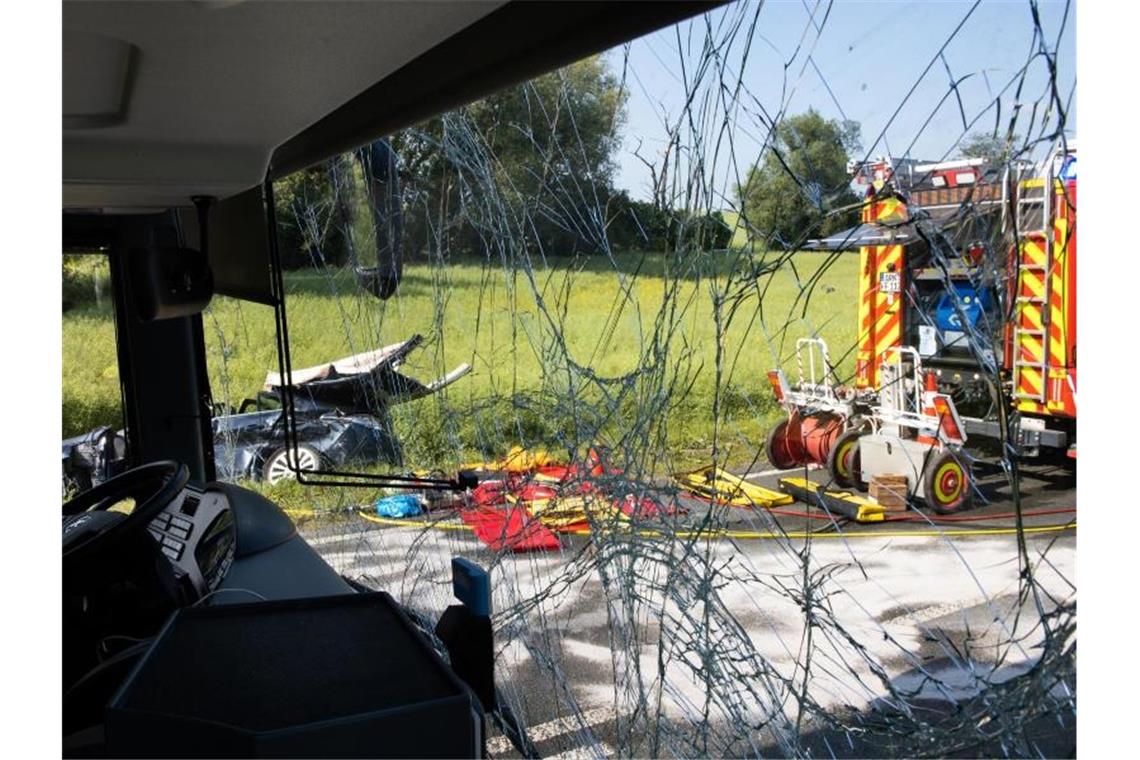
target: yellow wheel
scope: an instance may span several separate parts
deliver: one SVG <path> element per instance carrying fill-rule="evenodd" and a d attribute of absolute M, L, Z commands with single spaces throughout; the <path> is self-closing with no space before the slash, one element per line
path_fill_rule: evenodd
<path fill-rule="evenodd" d="M 924 487 L 925 499 L 929 507 L 938 514 L 952 514 L 969 508 L 972 504 L 972 478 L 969 466 L 951 450 L 945 449 L 934 454 L 924 471 Z"/>
<path fill-rule="evenodd" d="M 859 448 L 859 440 L 866 431 L 859 429 L 852 429 L 843 433 L 834 443 L 828 456 L 827 463 L 828 471 L 834 483 L 843 489 L 857 488 L 861 490 L 866 490 L 866 484 L 862 479 L 861 460 Z"/>

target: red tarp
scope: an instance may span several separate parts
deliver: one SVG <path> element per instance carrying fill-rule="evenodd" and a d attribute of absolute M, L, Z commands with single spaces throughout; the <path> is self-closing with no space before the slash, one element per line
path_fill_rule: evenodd
<path fill-rule="evenodd" d="M 475 535 L 492 549 L 498 551 L 506 549 L 516 552 L 550 550 L 560 548 L 560 542 L 556 535 L 535 518 L 531 517 L 525 508 L 521 506 L 490 509 L 482 508 L 465 509 L 459 513 L 466 524 L 472 526 Z"/>
<path fill-rule="evenodd" d="M 555 533 L 527 510 L 527 503 L 548 501 L 562 495 L 599 493 L 599 487 L 588 480 L 576 481 L 588 470 L 588 476 L 617 475 L 621 471 L 607 468 L 599 451 L 591 448 L 584 466 L 545 464 L 525 470 L 500 471 L 499 476 L 482 481 L 469 495 L 470 508 L 461 510 L 460 514 L 465 523 L 471 526 L 479 539 L 496 551 L 507 549 L 517 552 L 556 549 L 561 547 Z M 661 505 L 648 498 L 636 498 L 631 495 L 613 500 L 613 507 L 632 519 L 644 519 L 676 514 L 673 507 Z M 589 529 L 589 521 L 561 526 L 557 528 L 565 533 Z M 534 482 L 530 477 L 537 476 L 548 482 Z"/>

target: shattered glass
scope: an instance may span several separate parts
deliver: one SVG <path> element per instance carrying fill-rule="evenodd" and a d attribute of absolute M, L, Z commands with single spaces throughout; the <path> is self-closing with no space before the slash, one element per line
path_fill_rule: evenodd
<path fill-rule="evenodd" d="M 498 702 L 490 754 L 614 756 L 1053 756 L 1075 752 L 1076 626 L 1074 464 L 1022 432 L 1066 427 L 1066 412 L 1027 413 L 1033 327 L 1025 310 L 1050 310 L 1032 282 L 1072 286 L 1057 254 L 1035 271 L 1024 246 L 1065 208 L 1075 220 L 1073 9 L 1066 3 L 940 4 L 934 20 L 916 23 L 922 4 L 735 3 L 432 119 L 272 184 L 288 366 L 278 366 L 273 309 L 216 299 L 206 318 L 214 397 L 232 412 L 244 397 L 273 415 L 291 404 L 298 438 L 317 453 L 267 489 L 297 516 L 309 541 L 337 571 L 368 587 L 386 590 L 428 623 L 452 603 L 451 557 L 467 557 L 491 572 Z M 849 429 L 872 434 L 918 455 L 900 509 L 856 508 L 860 485 L 836 483 L 827 457 L 790 452 Z M 863 300 L 906 310 L 893 347 L 868 352 Z M 465 470 L 480 482 L 467 490 L 414 489 L 410 508 L 365 478 L 452 479 Z M 913 489 L 930 472 L 926 487 L 968 497 L 974 508 L 935 513 Z M 309 423 L 365 429 L 351 446 L 304 438 Z M 1047 393 L 1075 409 L 1075 356 Z M 910 264 L 875 273 L 868 257 L 897 244 Z M 793 418 L 816 426 L 800 440 L 768 436 Z M 267 478 L 271 451 L 260 450 L 244 477 Z M 500 730 L 514 718 L 527 736 L 515 746 Z M 828 501 L 811 483 L 852 498 Z M 861 438 L 864 463 L 878 450 Z"/>

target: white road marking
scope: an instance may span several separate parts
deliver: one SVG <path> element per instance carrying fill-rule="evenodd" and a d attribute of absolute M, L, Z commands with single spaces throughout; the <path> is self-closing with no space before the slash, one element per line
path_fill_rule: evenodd
<path fill-rule="evenodd" d="M 527 735 L 534 744 L 576 731 L 593 728 L 599 724 L 617 717 L 612 708 L 600 707 L 581 712 L 580 720 L 577 716 L 565 716 L 527 728 Z M 513 746 L 506 736 L 497 736 L 487 741 L 487 751 L 493 754 L 499 754 L 513 750 Z M 612 755 L 614 751 L 606 746 L 605 750 L 607 755 Z M 578 748 L 570 752 L 580 752 L 585 750 Z"/>
<path fill-rule="evenodd" d="M 616 757 L 617 753 L 612 747 L 604 742 L 599 742 L 591 747 L 576 747 L 561 753 L 544 756 L 548 760 L 562 760 L 596 758 L 600 755 L 607 758 Z"/>
<path fill-rule="evenodd" d="M 322 559 L 330 565 L 341 564 L 353 564 L 384 557 L 384 552 L 379 552 L 369 547 L 367 550 L 362 549 L 357 551 L 335 552 L 327 552 L 319 553 Z M 401 559 L 403 555 L 399 555 Z"/>
<path fill-rule="evenodd" d="M 939 604 L 934 604 L 921 609 L 902 613 L 883 620 L 883 624 L 908 623 L 916 625 L 922 625 L 936 619 L 970 608 L 993 603 L 993 600 L 980 597 L 965 600 Z"/>
<path fill-rule="evenodd" d="M 313 547 L 326 545 L 344 541 L 365 541 L 370 535 L 368 531 L 361 531 L 332 535 L 319 535 L 312 537 L 305 536 L 306 542 Z"/>
<path fill-rule="evenodd" d="M 487 740 L 486 747 L 486 751 L 493 756 L 505 753 L 513 750 L 513 745 L 505 735 L 498 735 Z"/>

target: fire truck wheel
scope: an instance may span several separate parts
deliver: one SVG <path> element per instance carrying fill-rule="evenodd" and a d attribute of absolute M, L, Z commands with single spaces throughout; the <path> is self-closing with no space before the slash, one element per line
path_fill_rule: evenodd
<path fill-rule="evenodd" d="M 938 514 L 951 514 L 968 509 L 972 504 L 972 479 L 970 469 L 954 452 L 945 449 L 933 455 L 924 472 L 924 487 L 925 499 L 929 507 Z"/>
<path fill-rule="evenodd" d="M 839 436 L 832 447 L 827 460 L 827 469 L 834 483 L 844 489 L 856 488 L 864 492 L 868 488 L 861 475 L 861 461 L 859 447 L 859 440 L 865 431 L 858 429 L 851 429 Z"/>
<path fill-rule="evenodd" d="M 786 419 L 771 429 L 766 440 L 765 452 L 769 462 L 775 469 L 791 469 L 797 467 L 802 463 L 797 456 L 788 437 L 789 422 Z"/>

